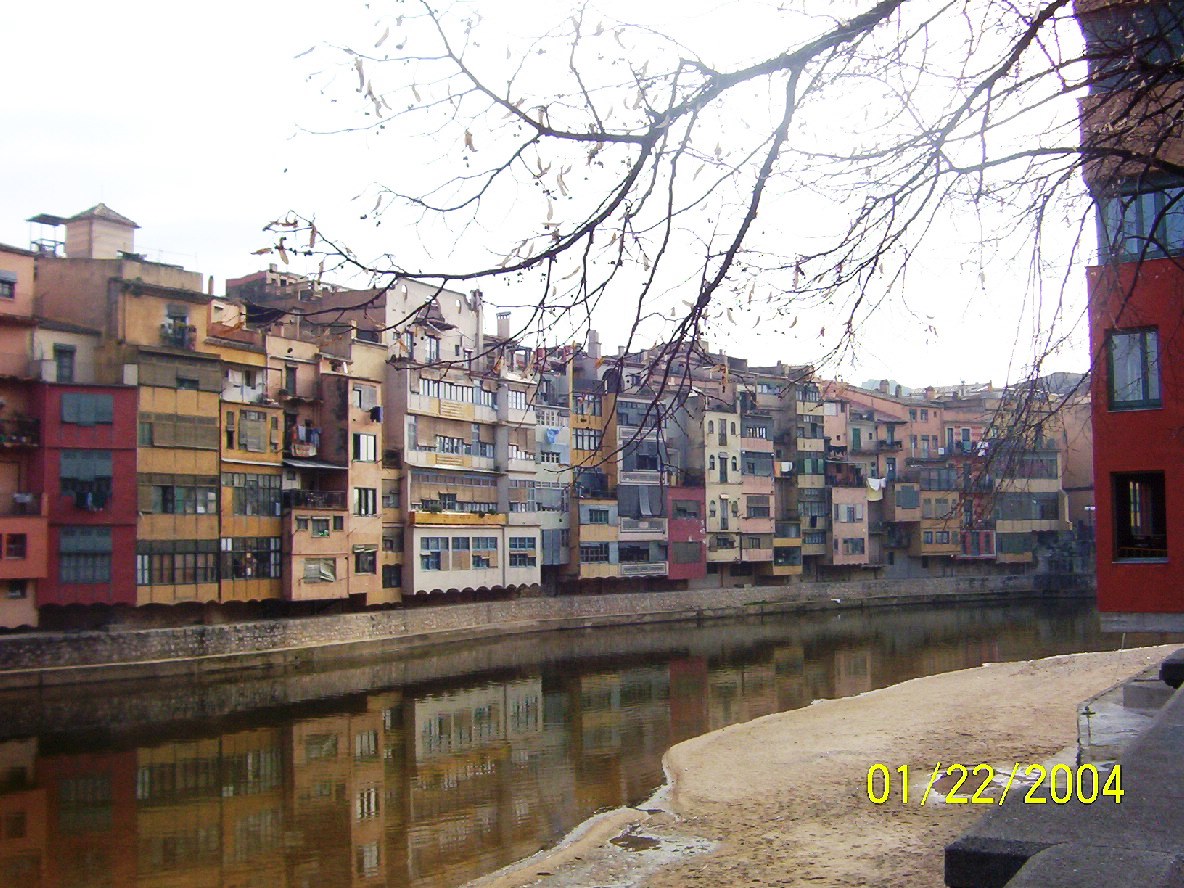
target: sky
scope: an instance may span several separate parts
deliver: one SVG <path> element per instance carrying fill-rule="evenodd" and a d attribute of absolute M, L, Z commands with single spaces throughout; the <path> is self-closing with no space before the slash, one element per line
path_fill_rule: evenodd
<path fill-rule="evenodd" d="M 151 259 L 172 263 L 213 276 L 219 294 L 225 280 L 260 269 L 276 258 L 252 254 L 274 242 L 263 226 L 292 209 L 316 217 L 319 227 L 350 237 L 399 240 L 408 232 L 376 231 L 357 198 L 395 169 L 414 168 L 417 158 L 406 146 L 374 134 L 322 134 L 342 120 L 336 78 L 348 76 L 332 46 L 369 46 L 375 41 L 377 14 L 401 4 L 212 1 L 201 4 L 46 0 L 38 4 L 0 5 L 0 29 L 11 38 L 0 56 L 0 79 L 6 83 L 3 132 L 0 136 L 0 242 L 25 247 L 31 235 L 27 218 L 41 212 L 70 216 L 101 201 L 140 224 L 135 247 Z M 998 256 L 985 266 L 974 258 L 972 227 L 948 234 L 945 244 L 913 269 L 907 305 L 893 304 L 874 317 L 853 358 L 830 372 L 855 382 L 883 376 L 910 386 L 1017 379 L 1024 369 L 1023 352 L 1013 355 L 1026 268 Z M 708 344 L 763 362 L 809 363 L 820 348 L 816 318 L 787 336 L 767 337 L 740 321 Z M 684 27 L 720 43 L 748 41 L 767 30 L 759 23 L 721 19 L 718 5 L 702 0 L 691 14 L 687 3 L 650 2 L 646 12 L 658 17 L 679 10 Z M 1083 325 L 1079 333 L 1045 369 L 1080 371 L 1089 363 Z M 1049 278 L 1066 277 L 1070 314 L 1081 312 L 1084 273 L 1053 267 Z M 595 322 L 609 348 L 623 340 L 619 320 L 609 306 Z M 515 3 L 516 26 L 527 30 L 538 20 L 527 1 Z"/>

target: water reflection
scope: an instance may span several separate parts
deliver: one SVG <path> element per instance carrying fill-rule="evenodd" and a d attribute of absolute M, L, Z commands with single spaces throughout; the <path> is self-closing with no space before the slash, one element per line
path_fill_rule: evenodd
<path fill-rule="evenodd" d="M 660 756 L 673 743 L 729 724 L 808 704 L 816 698 L 855 694 L 915 676 L 996 661 L 1116 645 L 1100 635 L 1088 610 L 1015 607 L 961 611 L 933 609 L 739 623 L 555 634 L 531 641 L 535 662 L 510 668 L 460 678 L 414 670 L 415 681 L 309 701 L 298 707 L 220 707 L 216 718 L 168 724 L 153 720 L 133 691 L 120 696 L 120 716 L 98 730 L 96 701 L 26 700 L 44 726 L 39 737 L 0 741 L 0 886 L 205 888 L 457 885 L 547 846 L 597 809 L 640 801 L 662 781 Z M 224 688 L 177 690 L 173 708 L 187 713 L 223 701 Z M 17 722 L 17 699 L 9 697 L 0 712 Z M 276 685 L 271 697 L 288 701 L 295 691 Z M 243 684 L 235 686 L 253 702 L 260 695 Z M 486 663 L 500 662 L 494 649 L 483 654 Z M 70 731 L 72 713 L 86 733 Z M 317 678 L 342 684 L 344 673 Z"/>

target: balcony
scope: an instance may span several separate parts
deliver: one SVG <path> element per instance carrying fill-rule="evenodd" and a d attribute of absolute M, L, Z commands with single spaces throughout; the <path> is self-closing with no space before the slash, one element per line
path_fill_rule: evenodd
<path fill-rule="evenodd" d="M 40 424 L 38 419 L 19 417 L 8 419 L 0 420 L 0 446 L 9 447 L 36 447 L 40 445 Z"/>
<path fill-rule="evenodd" d="M 633 563 L 623 563 L 619 565 L 620 571 L 620 576 L 625 577 L 652 576 L 665 576 L 668 571 L 668 562 L 661 562 Z"/>
<path fill-rule="evenodd" d="M 193 325 L 188 325 L 181 322 L 169 321 L 160 325 L 160 345 L 171 348 L 191 351 L 195 350 L 197 328 Z"/>
<path fill-rule="evenodd" d="M 296 458 L 307 459 L 316 457 L 318 449 L 316 444 L 304 442 L 294 441 L 289 444 L 287 455 Z"/>
<path fill-rule="evenodd" d="M 343 491 L 323 491 L 296 489 L 282 491 L 282 501 L 284 510 L 305 509 L 335 511 L 347 511 L 347 493 Z"/>
<path fill-rule="evenodd" d="M 307 385 L 297 385 L 295 389 L 291 390 L 284 388 L 280 388 L 276 394 L 279 401 L 283 403 L 291 403 L 295 404 L 304 403 L 313 403 L 321 400 L 314 385 L 309 384 Z"/>
<path fill-rule="evenodd" d="M 629 471 L 620 471 L 618 484 L 653 485 L 659 485 L 661 482 L 661 472 L 657 470 L 633 470 Z"/>
<path fill-rule="evenodd" d="M 619 539 L 624 540 L 665 540 L 667 535 L 667 518 L 654 518 L 638 519 L 623 517 L 619 519 Z"/>
<path fill-rule="evenodd" d="M 792 521 L 776 521 L 774 527 L 774 535 L 776 539 L 783 540 L 800 540 L 801 536 L 801 526 L 800 522 Z"/>
<path fill-rule="evenodd" d="M 900 452 L 903 447 L 903 441 L 888 440 L 876 441 L 876 450 L 879 452 Z"/>

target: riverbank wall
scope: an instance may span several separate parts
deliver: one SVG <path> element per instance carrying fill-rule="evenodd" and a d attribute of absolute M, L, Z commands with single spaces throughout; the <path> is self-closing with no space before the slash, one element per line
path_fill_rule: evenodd
<path fill-rule="evenodd" d="M 1000 603 L 1034 597 L 1063 598 L 1092 596 L 1093 576 L 1029 574 L 863 581 L 545 598 L 402 609 L 291 619 L 158 629 L 19 634 L 0 638 L 0 690 L 104 681 L 148 679 L 263 669 L 292 671 L 309 670 L 328 663 L 486 638 L 552 630 L 760 615 L 797 611 L 951 603 Z"/>

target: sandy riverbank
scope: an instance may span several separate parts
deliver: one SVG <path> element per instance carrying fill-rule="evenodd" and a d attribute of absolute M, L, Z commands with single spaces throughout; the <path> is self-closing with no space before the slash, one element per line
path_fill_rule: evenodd
<path fill-rule="evenodd" d="M 1075 742 L 1077 703 L 1152 664 L 1180 645 L 1166 646 L 993 665 L 918 679 L 853 698 L 821 702 L 802 710 L 777 714 L 686 741 L 667 752 L 666 763 L 674 782 L 667 805 L 672 813 L 614 812 L 610 827 L 592 829 L 556 854 L 533 860 L 520 869 L 480 881 L 483 886 L 543 885 L 552 888 L 641 885 L 663 888 L 692 885 L 873 886 L 912 888 L 943 885 L 943 847 L 982 814 L 982 807 L 915 804 L 935 762 L 989 763 L 1009 770 L 1011 762 L 1044 762 Z M 909 765 L 915 790 L 908 806 L 899 804 L 899 795 L 880 807 L 867 801 L 866 776 L 870 764 Z M 635 836 L 657 837 L 657 848 L 631 851 L 605 840 L 631 827 Z"/>

